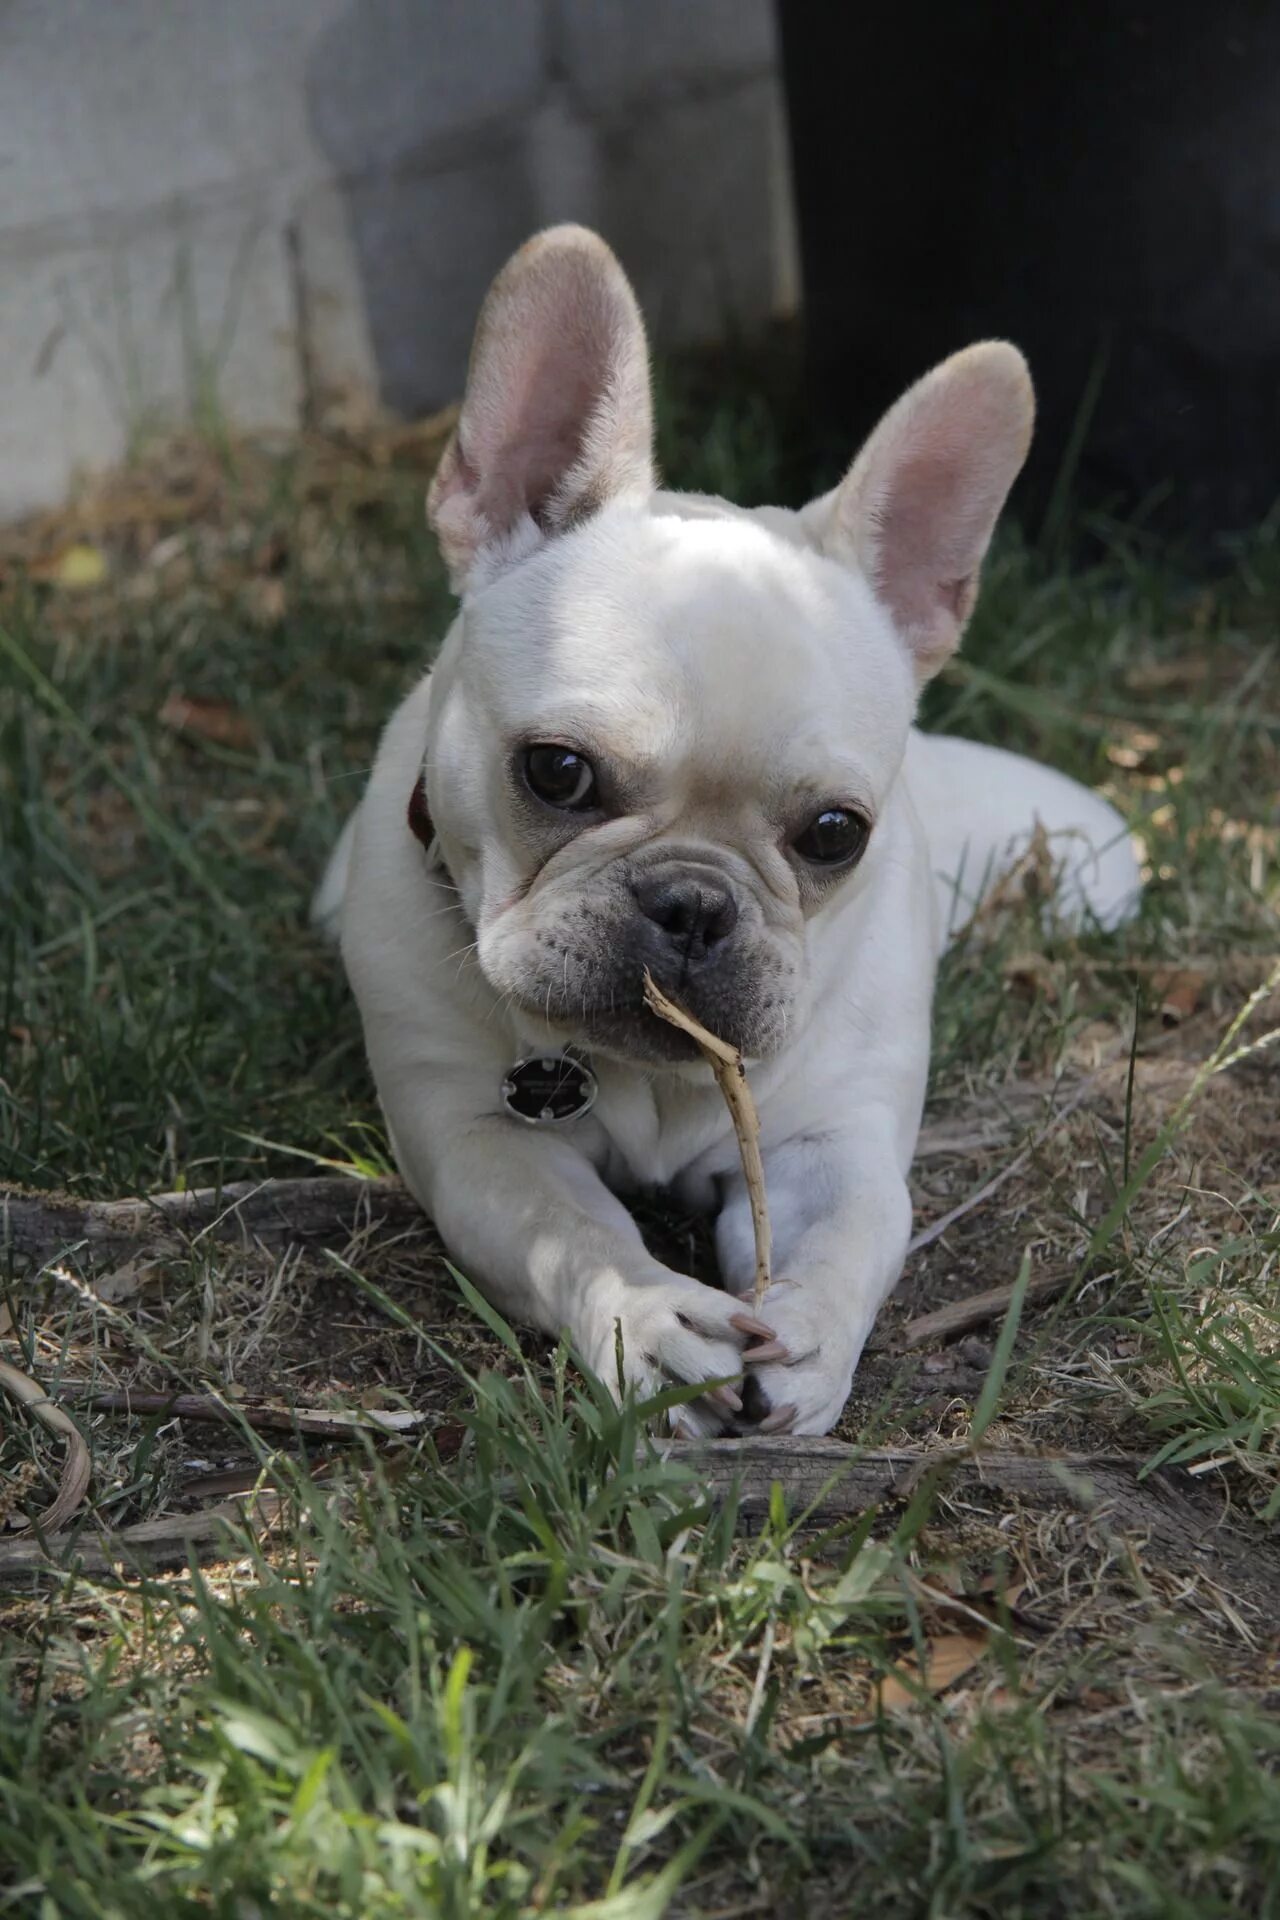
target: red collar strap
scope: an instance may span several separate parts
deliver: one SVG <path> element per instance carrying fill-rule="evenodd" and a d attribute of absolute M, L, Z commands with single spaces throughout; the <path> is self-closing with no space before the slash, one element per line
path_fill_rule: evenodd
<path fill-rule="evenodd" d="M 425 793 L 424 777 L 420 774 L 415 780 L 410 793 L 407 810 L 407 824 L 414 837 L 418 839 L 428 855 L 429 863 L 439 869 L 450 886 L 454 884 L 438 844 Z"/>

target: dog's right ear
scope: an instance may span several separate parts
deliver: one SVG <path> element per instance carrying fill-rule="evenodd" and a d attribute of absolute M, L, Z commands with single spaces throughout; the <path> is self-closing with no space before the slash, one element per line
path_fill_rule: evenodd
<path fill-rule="evenodd" d="M 655 484 L 652 450 L 653 424 L 646 339 L 634 292 L 613 253 L 599 237 L 581 227 L 563 226 L 539 234 L 516 253 L 496 277 L 479 316 L 460 420 L 430 487 L 427 508 L 456 592 L 475 587 L 621 494 L 645 495 Z"/>

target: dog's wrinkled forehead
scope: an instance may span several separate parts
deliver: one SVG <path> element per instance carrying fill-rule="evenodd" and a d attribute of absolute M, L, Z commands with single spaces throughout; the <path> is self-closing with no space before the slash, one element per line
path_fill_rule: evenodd
<path fill-rule="evenodd" d="M 653 505 L 614 505 L 500 577 L 468 602 L 459 668 L 508 739 L 544 737 L 598 748 L 730 787 L 810 777 L 875 805 L 894 777 L 915 703 L 915 681 L 890 626 L 864 582 L 799 543 L 792 545 L 744 515 L 689 519 L 663 510 L 661 496 Z"/>

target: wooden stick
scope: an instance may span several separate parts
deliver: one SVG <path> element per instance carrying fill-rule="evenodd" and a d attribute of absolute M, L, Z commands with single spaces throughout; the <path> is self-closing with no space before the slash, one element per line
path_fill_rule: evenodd
<path fill-rule="evenodd" d="M 863 1449 L 833 1440 L 755 1437 L 739 1440 L 666 1441 L 659 1451 L 691 1470 L 714 1503 L 735 1492 L 744 1519 L 767 1516 L 775 1484 L 781 1487 L 791 1514 L 805 1513 L 815 1526 L 863 1513 L 870 1505 L 909 1498 L 926 1474 L 939 1474 L 944 1504 L 949 1494 L 1022 1502 L 1032 1508 L 1082 1511 L 1112 1536 L 1153 1549 L 1162 1559 L 1229 1584 L 1231 1592 L 1270 1619 L 1280 1581 L 1280 1549 L 1256 1533 L 1238 1530 L 1218 1498 L 1179 1469 L 1164 1468 L 1143 1478 L 1143 1456 L 1107 1453 L 1036 1455 L 1001 1448 Z M 280 1514 L 280 1497 L 266 1489 L 244 1503 L 230 1500 L 199 1512 L 148 1521 L 115 1532 L 84 1527 L 77 1533 L 0 1543 L 0 1577 L 22 1572 L 60 1575 L 74 1568 L 100 1574 L 229 1557 L 236 1549 L 228 1535 L 228 1522 L 269 1528 Z"/>
<path fill-rule="evenodd" d="M 898 1344 L 908 1350 L 943 1342 L 1003 1316 L 1012 1299 L 1016 1283 L 1009 1283 L 959 1300 L 908 1321 L 898 1337 Z M 1027 1285 L 1024 1297 L 1029 1301 L 1046 1301 L 1060 1296 L 1070 1285 L 1074 1277 L 1070 1272 L 1033 1278 Z"/>
<path fill-rule="evenodd" d="M 657 986 L 646 968 L 644 979 L 645 1001 L 653 1013 L 691 1038 L 710 1066 L 728 1108 L 737 1140 L 750 1203 L 755 1250 L 754 1306 L 758 1313 L 771 1279 L 771 1234 L 760 1146 L 759 1119 L 740 1052 L 700 1024 Z"/>
<path fill-rule="evenodd" d="M 106 1201 L 87 1201 L 61 1192 L 0 1185 L 0 1261 L 10 1254 L 24 1271 L 40 1267 L 80 1248 L 99 1265 L 178 1252 L 200 1237 L 279 1251 L 295 1245 L 330 1245 L 374 1228 L 383 1233 L 429 1232 L 429 1223 L 414 1199 L 397 1180 L 319 1174 L 300 1178 L 273 1178 Z M 915 1159 L 969 1152 L 1001 1144 L 1007 1136 L 1007 1121 L 972 1134 L 957 1132 L 953 1123 L 921 1129 Z"/>
<path fill-rule="evenodd" d="M 62 1193 L 0 1186 L 0 1257 L 9 1252 L 25 1265 L 39 1267 L 82 1245 L 99 1262 L 134 1257 L 140 1249 L 177 1251 L 201 1236 L 276 1249 L 298 1244 L 332 1244 L 338 1235 L 350 1238 L 374 1225 L 395 1233 L 426 1226 L 425 1218 L 411 1195 L 396 1181 L 332 1176 L 233 1182 L 223 1186 L 90 1203 Z"/>
<path fill-rule="evenodd" d="M 90 1411 L 160 1416 L 233 1425 L 242 1423 L 257 1431 L 295 1432 L 322 1438 L 349 1438 L 354 1432 L 367 1431 L 388 1435 L 417 1432 L 430 1416 L 423 1412 L 294 1408 L 286 1405 L 225 1400 L 215 1394 L 144 1392 L 125 1390 L 83 1393 L 83 1402 Z"/>
<path fill-rule="evenodd" d="M 1231 1589 L 1273 1619 L 1280 1575 L 1280 1548 L 1253 1529 L 1236 1528 L 1225 1502 L 1180 1469 L 1166 1468 L 1147 1474 L 1144 1456 L 1119 1453 L 1032 1454 L 1001 1448 L 864 1449 L 831 1438 L 753 1437 L 664 1441 L 663 1454 L 694 1469 L 698 1486 L 716 1503 L 736 1488 L 742 1517 L 763 1519 L 769 1513 L 775 1484 L 780 1486 L 789 1513 L 825 1523 L 861 1514 L 880 1501 L 909 1499 L 927 1474 L 940 1474 L 943 1503 L 951 1493 L 971 1499 L 982 1491 L 1002 1502 L 1016 1500 L 1037 1509 L 1070 1509 L 1093 1514 L 1111 1535 L 1130 1542 L 1146 1541 L 1162 1558 L 1230 1582 Z"/>
<path fill-rule="evenodd" d="M 57 1494 L 40 1516 L 37 1525 L 42 1533 L 55 1534 L 66 1525 L 83 1500 L 90 1482 L 92 1466 L 89 1450 L 79 1430 L 66 1412 L 49 1397 L 45 1389 L 7 1361 L 0 1360 L 0 1389 L 24 1406 L 47 1428 L 66 1441 L 67 1447 Z"/>
<path fill-rule="evenodd" d="M 45 1536 L 44 1540 L 25 1538 L 0 1543 L 0 1577 L 22 1572 L 55 1573 L 75 1569 L 94 1574 L 110 1574 L 118 1565 L 135 1574 L 139 1569 L 182 1566 L 190 1559 L 230 1558 L 234 1549 L 228 1528 L 238 1523 L 268 1526 L 277 1519 L 283 1502 L 277 1494 L 265 1489 L 242 1502 L 232 1499 L 190 1514 L 172 1515 L 117 1530 L 96 1530 L 87 1525 L 77 1533 Z"/>

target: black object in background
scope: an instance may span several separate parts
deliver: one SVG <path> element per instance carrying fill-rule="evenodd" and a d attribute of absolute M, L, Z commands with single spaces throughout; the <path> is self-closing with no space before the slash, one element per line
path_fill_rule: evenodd
<path fill-rule="evenodd" d="M 1254 524 L 1280 499 L 1280 0 L 1163 0 L 1160 5 L 1084 0 L 1069 8 L 990 0 L 897 0 L 871 7 L 834 0 L 778 0 L 797 199 L 813 399 L 846 430 L 860 434 L 908 382 L 950 351 L 985 336 L 1010 337 L 1028 353 L 1041 404 L 1037 443 L 1019 498 L 1034 522 L 1065 469 L 1080 502 L 1147 510 L 1158 527 L 1201 536 Z M 1088 422 L 1078 464 L 1072 462 L 1073 429 Z"/>

